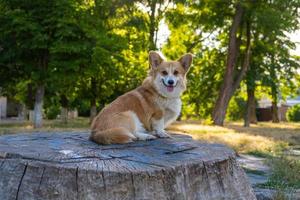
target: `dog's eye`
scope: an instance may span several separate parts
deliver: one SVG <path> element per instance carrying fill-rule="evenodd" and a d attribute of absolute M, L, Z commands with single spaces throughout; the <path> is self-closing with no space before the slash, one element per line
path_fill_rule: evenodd
<path fill-rule="evenodd" d="M 168 75 L 168 72 L 166 71 L 162 71 L 162 73 L 164 76 Z"/>
<path fill-rule="evenodd" d="M 175 77 L 177 75 L 178 75 L 179 72 L 176 70 L 174 72 Z"/>

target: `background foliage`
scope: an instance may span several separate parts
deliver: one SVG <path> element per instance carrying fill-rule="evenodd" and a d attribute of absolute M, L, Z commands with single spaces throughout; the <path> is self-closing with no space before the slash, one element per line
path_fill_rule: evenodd
<path fill-rule="evenodd" d="M 288 34 L 299 28 L 299 0 L 253 1 L 219 0 L 211 1 L 207 0 L 199 1 L 121 0 L 108 1 L 104 0 L 80 0 L 48 1 L 0 0 L 0 79 L 1 93 L 25 105 L 27 109 L 32 110 L 36 99 L 36 90 L 41 86 L 45 88 L 44 101 L 44 110 L 48 118 L 55 118 L 61 107 L 68 109 L 77 108 L 82 115 L 89 115 L 95 109 L 99 110 L 118 96 L 138 86 L 147 75 L 148 65 L 147 56 L 149 50 L 160 50 L 170 59 L 176 59 L 186 52 L 192 52 L 194 56 L 193 68 L 189 72 L 188 90 L 183 96 L 182 118 L 210 119 L 225 75 L 226 59 L 228 55 L 229 32 L 238 3 L 244 8 L 242 24 L 237 33 L 239 44 L 236 70 L 234 75 L 240 73 L 246 49 L 245 23 L 251 23 L 251 51 L 250 66 L 230 101 L 227 112 L 227 120 L 239 120 L 244 117 L 247 105 L 247 88 L 254 89 L 256 98 L 267 95 L 276 102 L 289 96 L 297 95 L 299 91 L 299 55 L 292 55 L 290 50 L 295 49 L 295 43 L 291 41 Z M 167 28 L 171 33 L 165 38 L 160 37 L 161 31 Z M 160 47 L 159 40 L 167 39 Z"/>

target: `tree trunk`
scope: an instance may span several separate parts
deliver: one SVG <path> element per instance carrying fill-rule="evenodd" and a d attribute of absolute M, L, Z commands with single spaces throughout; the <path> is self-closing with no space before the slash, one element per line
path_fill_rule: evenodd
<path fill-rule="evenodd" d="M 272 104 L 272 122 L 275 123 L 279 123 L 280 119 L 279 121 L 278 109 L 278 105 L 277 107 L 278 101 L 278 85 L 277 81 L 278 81 L 276 74 L 276 72 L 274 68 L 274 59 L 272 56 L 272 63 L 273 67 L 271 67 L 270 76 L 271 74 L 272 81 L 271 86 Z"/>
<path fill-rule="evenodd" d="M 68 111 L 69 101 L 66 96 L 67 95 L 62 94 L 60 97 L 60 103 L 62 107 L 61 110 L 61 117 L 60 117 L 62 122 L 66 124 L 67 124 L 68 120 Z"/>
<path fill-rule="evenodd" d="M 60 118 L 62 122 L 62 123 L 67 124 L 68 122 L 68 108 L 66 107 L 61 107 L 61 114 Z"/>
<path fill-rule="evenodd" d="M 34 94 L 33 87 L 32 83 L 28 83 L 27 86 L 27 92 L 26 101 L 25 103 L 28 110 L 33 110 L 34 108 Z"/>
<path fill-rule="evenodd" d="M 96 79 L 93 76 L 91 79 L 91 93 L 92 95 L 90 103 L 90 122 L 91 124 L 94 118 L 97 114 L 96 100 L 97 98 L 98 93 L 102 93 L 98 91 Z"/>
<path fill-rule="evenodd" d="M 63 133 L 43 133 L 8 135 L 0 136 L 0 199 L 6 200 L 25 199 L 39 199 L 46 200 L 50 199 L 81 200 L 89 199 L 108 200 L 200 200 L 208 199 L 215 200 L 227 199 L 237 200 L 256 200 L 255 196 L 244 171 L 238 164 L 236 160 L 236 152 L 223 145 L 202 143 L 192 140 L 189 136 L 176 134 L 172 135 L 172 138 L 162 138 L 149 141 L 138 141 L 133 143 L 121 145 L 98 145 L 88 140 L 89 133 Z"/>
<path fill-rule="evenodd" d="M 247 108 L 245 118 L 244 125 L 245 127 L 249 127 L 250 125 L 250 123 L 252 123 L 256 124 L 257 122 L 256 111 L 255 94 L 255 89 L 251 88 L 250 89 L 248 85 L 247 88 Z"/>
<path fill-rule="evenodd" d="M 26 105 L 22 103 L 18 105 L 18 119 L 22 121 L 23 121 L 27 119 L 26 115 L 27 117 L 27 112 Z"/>
<path fill-rule="evenodd" d="M 49 57 L 49 53 L 48 49 L 43 49 L 42 51 L 41 49 L 41 54 L 38 63 L 38 70 L 40 74 L 40 80 L 36 82 L 37 86 L 35 95 L 34 110 L 34 115 L 33 119 L 34 123 L 34 128 L 40 128 L 42 127 L 43 119 L 43 102 L 45 91 L 45 85 L 44 80 L 46 77 L 46 71 L 48 67 Z"/>
<path fill-rule="evenodd" d="M 34 123 L 34 110 L 28 110 L 28 120 L 32 123 Z"/>
<path fill-rule="evenodd" d="M 42 127 L 43 113 L 43 106 L 44 90 L 44 85 L 39 85 L 36 90 L 35 98 L 34 109 L 34 120 L 33 118 L 34 124 L 34 128 L 40 128 Z"/>
<path fill-rule="evenodd" d="M 149 1 L 150 3 L 150 12 L 149 16 L 150 20 L 149 29 L 149 50 L 156 50 L 156 44 L 154 39 L 155 35 L 156 25 L 155 21 L 156 19 L 155 20 L 156 6 L 157 0 L 153 0 Z"/>
<path fill-rule="evenodd" d="M 229 43 L 226 69 L 223 83 L 220 90 L 218 98 L 213 111 L 213 120 L 215 125 L 223 125 L 226 114 L 226 111 L 231 97 L 234 92 L 233 90 L 234 78 L 234 70 L 237 63 L 237 58 L 239 51 L 238 49 L 237 32 L 241 24 L 243 13 L 244 11 L 240 3 L 238 3 L 236 8 L 236 12 L 233 20 L 229 35 Z"/>
<path fill-rule="evenodd" d="M 277 100 L 276 102 L 272 101 L 272 122 L 275 123 L 279 123 L 280 120 L 279 119 L 278 111 Z"/>
<path fill-rule="evenodd" d="M 278 102 L 277 100 L 278 96 L 277 98 L 277 93 L 276 86 L 272 86 L 271 88 L 272 92 L 272 122 L 275 123 L 279 123 L 280 119 L 279 121 L 278 109 L 278 105 L 277 107 Z"/>
<path fill-rule="evenodd" d="M 96 118 L 97 113 L 96 100 L 94 99 L 92 100 L 91 101 L 90 116 L 90 124 L 93 120 L 95 116 Z"/>

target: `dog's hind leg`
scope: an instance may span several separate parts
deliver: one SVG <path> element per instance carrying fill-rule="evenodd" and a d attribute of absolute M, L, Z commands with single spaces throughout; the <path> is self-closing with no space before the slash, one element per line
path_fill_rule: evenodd
<path fill-rule="evenodd" d="M 92 134 L 89 139 L 99 144 L 110 144 L 114 143 L 121 144 L 132 142 L 135 140 L 136 140 L 136 138 L 130 131 L 125 128 L 121 127 L 117 127 L 119 128 L 113 128 L 105 130 L 99 131 L 92 131 Z"/>

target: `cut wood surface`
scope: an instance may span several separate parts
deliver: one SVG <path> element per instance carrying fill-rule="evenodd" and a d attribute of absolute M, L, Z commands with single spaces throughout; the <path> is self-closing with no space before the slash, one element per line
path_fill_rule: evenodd
<path fill-rule="evenodd" d="M 137 200 L 176 200 L 229 199 L 236 200 L 240 199 L 251 200 L 255 197 L 244 172 L 237 164 L 234 151 L 223 145 L 217 144 L 200 143 L 185 135 L 173 134 L 173 138 L 141 141 L 123 145 L 98 145 L 88 140 L 89 132 L 66 132 L 54 133 L 50 132 L 44 133 L 39 133 L 0 136 L 0 200 L 23 199 L 58 199 L 67 200 L 74 199 Z"/>

